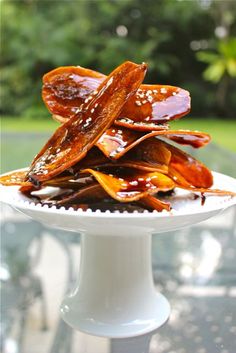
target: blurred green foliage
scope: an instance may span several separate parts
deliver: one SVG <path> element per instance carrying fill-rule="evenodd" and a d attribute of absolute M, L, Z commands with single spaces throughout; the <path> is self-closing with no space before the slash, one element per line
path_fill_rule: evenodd
<path fill-rule="evenodd" d="M 79 65 L 96 69 L 106 74 L 123 61 L 130 60 L 137 62 L 146 61 L 149 65 L 149 71 L 145 82 L 178 85 L 191 91 L 193 115 L 222 115 L 235 119 L 236 103 L 235 60 L 235 45 L 236 23 L 236 0 L 217 1 L 211 0 L 193 0 L 189 1 L 167 0 L 99 0 L 95 1 L 51 0 L 1 0 L 1 13 L 2 53 L 0 61 L 1 97 L 1 113 L 5 115 L 23 115 L 27 117 L 41 118 L 48 115 L 41 99 L 41 76 L 55 67 L 67 65 Z M 202 79 L 203 70 L 206 80 Z"/>

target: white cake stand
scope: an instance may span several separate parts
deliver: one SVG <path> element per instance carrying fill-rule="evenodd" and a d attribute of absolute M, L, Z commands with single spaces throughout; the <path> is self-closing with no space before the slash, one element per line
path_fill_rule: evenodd
<path fill-rule="evenodd" d="M 152 278 L 151 255 L 151 234 L 164 232 L 195 224 L 211 217 L 230 206 L 236 204 L 236 198 L 228 196 L 207 196 L 203 207 L 200 198 L 194 200 L 193 194 L 178 189 L 176 195 L 172 200 L 175 208 L 170 212 L 150 212 L 138 213 L 116 212 L 86 211 L 51 207 L 36 205 L 19 193 L 17 187 L 1 187 L 2 201 L 8 204 L 32 218 L 50 226 L 67 230 L 78 231 L 81 235 L 81 242 L 82 252 L 79 277 L 75 288 L 64 300 L 61 306 L 61 313 L 63 318 L 71 327 L 94 335 L 118 338 L 137 336 L 154 330 L 166 322 L 170 313 L 170 306 L 168 300 L 161 294 L 156 292 Z M 214 187 L 229 190 L 236 191 L 236 180 L 222 174 L 214 173 Z"/>

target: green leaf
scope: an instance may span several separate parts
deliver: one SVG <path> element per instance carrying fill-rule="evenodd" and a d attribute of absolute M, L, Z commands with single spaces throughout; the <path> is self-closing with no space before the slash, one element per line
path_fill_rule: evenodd
<path fill-rule="evenodd" d="M 234 78 L 235 76 L 236 78 L 236 60 L 232 59 L 229 59 L 227 62 L 227 71 L 230 76 Z"/>
<path fill-rule="evenodd" d="M 222 56 L 228 59 L 232 59 L 232 58 L 236 59 L 236 39 L 234 36 L 226 41 L 220 41 L 218 44 L 218 50 L 221 55 Z"/>
<path fill-rule="evenodd" d="M 196 52 L 196 56 L 198 60 L 203 62 L 211 64 L 212 63 L 213 63 L 220 58 L 219 54 L 214 53 L 209 51 L 201 51 L 197 53 Z"/>
<path fill-rule="evenodd" d="M 218 61 L 212 64 L 204 71 L 203 75 L 206 80 L 214 83 L 218 83 L 222 78 L 225 72 L 226 68 L 224 61 L 220 60 L 218 60 Z"/>

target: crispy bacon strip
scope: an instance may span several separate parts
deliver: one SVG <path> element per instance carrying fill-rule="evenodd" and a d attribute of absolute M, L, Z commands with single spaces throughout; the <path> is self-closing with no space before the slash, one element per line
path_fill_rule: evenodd
<path fill-rule="evenodd" d="M 131 149 L 139 144 L 143 141 L 151 137 L 158 136 L 162 136 L 184 145 L 190 145 L 196 148 L 202 147 L 208 143 L 209 143 L 211 139 L 209 134 L 197 131 L 181 130 L 172 130 L 154 131 L 147 133 L 143 133 L 135 131 L 125 128 L 112 126 L 111 128 L 107 129 L 97 142 L 97 147 L 104 153 L 106 157 L 114 159 L 118 159 L 121 157 Z"/>
<path fill-rule="evenodd" d="M 158 160 L 158 163 L 163 163 L 169 167 L 168 175 L 170 172 L 170 168 L 176 171 L 185 178 L 188 183 L 194 187 L 203 188 L 210 188 L 213 183 L 213 179 L 212 175 L 210 171 L 205 165 L 188 154 L 173 146 L 157 138 L 153 137 L 145 140 L 126 154 L 125 157 L 129 159 L 129 155 L 133 155 L 136 157 L 132 159 L 134 159 L 147 161 L 149 165 L 153 163 L 154 165 Z M 163 156 L 163 160 L 161 162 L 161 156 Z M 169 153 L 168 158 L 166 151 Z"/>
<path fill-rule="evenodd" d="M 78 176 L 82 169 L 91 168 L 98 168 L 102 169 L 107 168 L 113 168 L 124 167 L 146 171 L 152 172 L 153 171 L 158 171 L 167 175 L 168 171 L 168 166 L 171 158 L 171 154 L 165 146 L 158 140 L 154 139 L 155 141 L 155 149 L 149 149 L 152 141 L 149 141 L 147 148 L 144 142 L 138 146 L 133 149 L 118 160 L 111 160 L 107 159 L 105 155 L 101 151 L 95 147 L 91 149 L 84 159 L 79 162 L 70 169 L 72 175 Z"/>
<path fill-rule="evenodd" d="M 86 169 L 82 172 L 87 173 L 91 173 L 97 181 L 110 196 L 116 200 L 123 202 L 130 202 L 139 200 L 144 197 L 150 194 L 154 194 L 160 191 L 167 191 L 173 189 L 175 184 L 170 178 L 163 174 L 157 172 L 151 173 L 144 173 L 136 174 L 138 173 L 123 176 L 123 177 L 114 176 L 111 174 L 107 174 L 91 169 Z"/>
<path fill-rule="evenodd" d="M 106 76 L 98 72 L 78 66 L 69 66 L 67 67 L 59 67 L 49 72 L 43 76 L 43 81 L 42 98 L 49 111 L 53 114 L 59 116 L 61 120 L 60 122 L 65 122 L 74 115 L 81 105 L 99 86 L 106 78 Z"/>
<path fill-rule="evenodd" d="M 170 211 L 171 209 L 171 207 L 169 203 L 162 201 L 155 197 L 151 195 L 147 195 L 138 201 L 139 203 L 150 210 L 157 210 L 158 212 L 162 212 L 160 211 L 165 210 Z"/>
<path fill-rule="evenodd" d="M 195 187 L 202 188 L 210 188 L 213 184 L 213 177 L 211 171 L 202 163 L 191 156 L 187 153 L 163 141 L 162 142 L 171 153 L 171 158 L 169 167 L 170 167 L 184 177 L 185 180 L 191 185 Z"/>
<path fill-rule="evenodd" d="M 41 200 L 42 205 L 46 204 L 50 206 L 54 205 L 58 206 L 73 207 L 79 208 L 82 206 L 83 209 L 91 208 L 100 209 L 106 207 L 110 209 L 118 209 L 122 210 L 123 207 L 127 211 L 127 203 L 122 203 L 111 198 L 101 186 L 98 182 L 85 186 L 78 191 L 74 191 L 67 193 L 62 193 L 56 196 L 49 198 Z M 135 203 L 131 203 L 131 210 L 140 209 L 139 205 L 145 209 L 154 210 L 154 209 L 160 212 L 164 209 L 170 211 L 170 204 L 160 200 L 153 196 L 148 195 L 144 197 L 136 202 L 137 206 L 136 208 Z M 104 204 L 104 199 L 106 201 Z"/>
<path fill-rule="evenodd" d="M 43 204 L 48 204 L 52 205 L 54 204 L 58 206 L 66 205 L 69 206 L 70 204 L 81 203 L 89 203 L 104 199 L 107 195 L 107 194 L 104 190 L 100 185 L 99 183 L 95 182 L 94 182 L 89 185 L 85 185 L 78 190 L 79 189 L 69 192 L 71 193 L 59 195 L 60 196 L 56 199 L 52 197 L 42 201 Z"/>
<path fill-rule="evenodd" d="M 164 124 L 172 120 L 176 120 L 190 112 L 190 96 L 188 91 L 177 87 L 165 85 L 141 85 L 135 96 L 126 104 L 121 114 L 120 118 L 116 120 L 115 124 L 132 128 L 130 125 L 134 125 L 134 129 L 141 130 L 155 130 L 156 125 L 160 124 Z M 160 131 L 160 126 L 156 128 Z"/>
<path fill-rule="evenodd" d="M 115 122 L 115 124 L 133 129 L 142 131 L 168 129 L 166 122 L 179 118 L 187 114 L 190 110 L 190 98 L 189 94 L 186 90 L 171 86 L 157 85 L 141 85 L 134 97 L 127 102 L 123 108 L 119 118 Z M 47 107 L 57 121 L 64 122 L 73 116 L 85 99 L 105 80 L 106 76 L 94 71 L 80 67 L 72 66 L 67 67 L 60 67 L 44 75 L 43 80 L 43 84 L 42 97 Z"/>
<path fill-rule="evenodd" d="M 82 110 L 76 114 L 67 122 L 59 127 L 33 161 L 28 174 L 28 180 L 37 183 L 47 180 L 62 172 L 73 165 L 84 157 L 104 132 L 113 122 L 120 113 L 123 106 L 139 87 L 146 73 L 146 64 L 138 65 L 131 62 L 126 62 L 117 68 L 102 82 L 97 91 L 93 91 L 93 96 L 88 97 L 84 102 Z"/>
<path fill-rule="evenodd" d="M 194 192 L 208 193 L 212 194 L 223 195 L 227 195 L 236 196 L 236 194 L 235 192 L 217 189 L 208 188 L 204 187 L 196 187 L 192 185 L 187 181 L 185 177 L 184 177 L 175 169 L 171 167 L 169 167 L 169 169 L 168 176 L 174 180 L 177 187 L 188 190 Z"/>
<path fill-rule="evenodd" d="M 6 186 L 15 186 L 13 185 L 20 186 L 26 186 L 24 187 L 32 186 L 32 185 L 29 181 L 25 181 L 26 175 L 27 175 L 27 171 L 16 171 L 6 174 L 0 176 L 0 184 Z"/>

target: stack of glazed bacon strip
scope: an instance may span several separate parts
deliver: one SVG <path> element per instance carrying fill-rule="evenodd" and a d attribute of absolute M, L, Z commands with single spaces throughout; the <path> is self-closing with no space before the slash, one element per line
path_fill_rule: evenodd
<path fill-rule="evenodd" d="M 162 194 L 174 192 L 175 187 L 186 189 L 192 192 L 209 193 L 223 195 L 233 193 L 225 191 L 210 189 L 213 183 L 211 171 L 203 164 L 173 145 L 172 141 L 197 148 L 204 146 L 210 141 L 210 136 L 203 132 L 184 130 L 171 130 L 168 123 L 185 115 L 190 111 L 190 97 L 187 91 L 177 87 L 170 86 L 142 84 L 147 68 L 146 64 L 137 65 L 131 62 L 125 62 L 114 70 L 109 76 L 77 66 L 57 68 L 43 76 L 43 86 L 42 97 L 53 118 L 62 123 L 35 158 L 27 171 L 22 171 L 2 176 L 0 182 L 4 185 L 20 185 L 20 191 L 35 201 L 43 204 L 85 209 L 136 210 L 171 210 L 171 204 L 160 199 Z M 47 194 L 38 191 L 50 186 L 53 193 Z"/>

